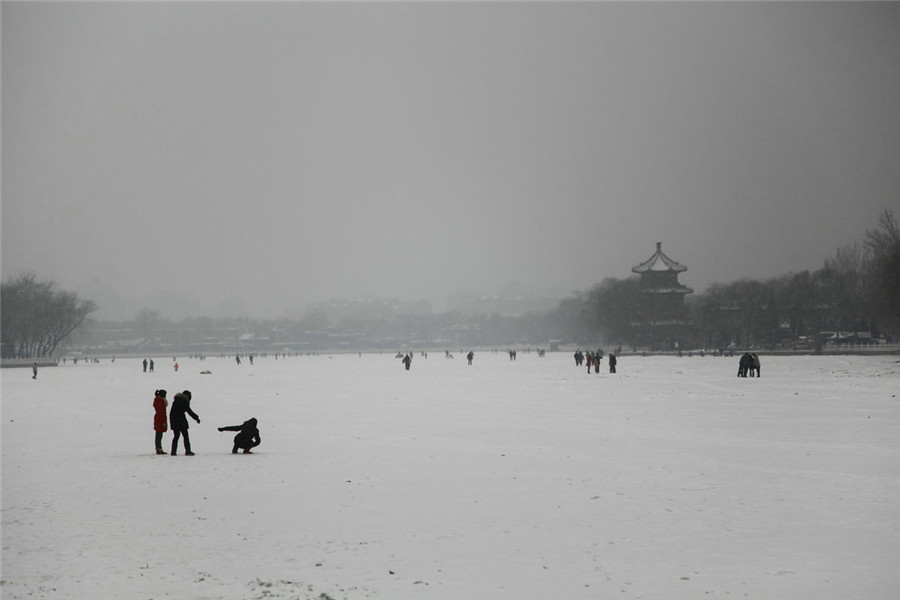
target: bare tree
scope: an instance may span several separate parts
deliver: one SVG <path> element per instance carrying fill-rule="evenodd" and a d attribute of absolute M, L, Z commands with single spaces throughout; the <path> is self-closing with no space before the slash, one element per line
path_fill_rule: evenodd
<path fill-rule="evenodd" d="M 897 327 L 897 321 L 900 317 L 900 229 L 892 210 L 887 209 L 879 216 L 879 227 L 866 232 L 866 245 L 872 252 L 872 259 L 874 267 L 874 286 L 878 291 L 876 302 L 877 307 L 891 316 L 894 321 L 893 325 Z"/>
<path fill-rule="evenodd" d="M 9 282 L 4 282 L 0 288 L 0 333 L 2 337 L 2 353 L 4 357 L 34 358 L 51 356 L 60 343 L 82 324 L 85 318 L 97 308 L 93 300 L 80 300 L 74 292 L 56 291 L 54 282 L 39 282 L 32 271 L 14 276 Z"/>
<path fill-rule="evenodd" d="M 879 217 L 879 227 L 866 232 L 866 244 L 873 252 L 876 257 L 883 256 L 887 256 L 894 252 L 900 242 L 900 229 L 894 216 L 893 211 L 889 209 L 885 209 Z"/>

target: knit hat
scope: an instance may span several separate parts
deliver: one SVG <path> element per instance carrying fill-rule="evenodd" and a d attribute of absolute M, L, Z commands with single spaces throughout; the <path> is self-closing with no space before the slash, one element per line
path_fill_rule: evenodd
<path fill-rule="evenodd" d="M 156 394 L 157 396 L 165 398 L 167 394 L 167 391 L 164 389 L 160 389 L 156 391 Z"/>
<path fill-rule="evenodd" d="M 188 390 L 184 390 L 183 393 L 188 399 L 189 400 L 193 399 L 192 398 L 191 392 Z"/>

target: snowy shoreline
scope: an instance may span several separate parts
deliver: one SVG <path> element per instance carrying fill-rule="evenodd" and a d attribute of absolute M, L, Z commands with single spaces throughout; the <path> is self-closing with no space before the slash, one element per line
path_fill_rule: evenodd
<path fill-rule="evenodd" d="M 872 346 L 829 348 L 818 353 L 812 350 L 761 350 L 753 348 L 733 350 L 735 356 L 748 352 L 754 352 L 761 356 L 900 356 L 900 344 L 886 346 Z M 687 358 L 735 358 L 729 355 L 720 355 L 712 351 L 704 350 L 685 350 L 680 357 L 678 351 L 658 351 L 648 352 L 623 350 L 616 355 L 626 357 L 651 357 L 655 356 Z M 394 355 L 393 351 L 367 349 L 358 351 L 344 350 L 320 350 L 297 354 L 295 357 L 339 355 L 377 355 L 381 356 Z M 79 355 L 79 360 L 86 358 L 108 361 L 114 359 L 141 359 L 145 357 L 157 359 L 158 353 L 126 353 L 118 354 Z M 31 368 L 35 359 L 20 359 L 9 358 L 0 360 L 0 368 Z M 62 362 L 62 358 L 37 359 L 38 366 L 56 366 Z M 415 354 L 426 352 L 439 358 L 445 349 L 440 349 L 414 349 Z M 480 353 L 502 353 L 506 350 L 498 350 L 494 347 L 477 347 L 473 350 Z M 567 356 L 580 348 L 573 347 L 547 353 Z M 190 353 L 175 352 L 176 356 L 191 356 Z M 533 349 L 520 350 L 525 355 L 532 353 Z M 230 358 L 217 353 L 212 358 Z M 66 355 L 66 362 L 72 360 L 72 355 Z M 252 352 L 250 354 L 258 355 L 260 353 Z"/>

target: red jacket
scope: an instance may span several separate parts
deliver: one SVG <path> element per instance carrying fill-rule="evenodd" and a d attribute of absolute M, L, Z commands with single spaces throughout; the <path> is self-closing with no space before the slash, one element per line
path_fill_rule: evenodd
<path fill-rule="evenodd" d="M 154 421 L 154 430 L 157 432 L 167 432 L 167 415 L 166 417 L 167 400 L 159 396 L 156 396 L 153 402 L 153 406 L 155 410 Z"/>

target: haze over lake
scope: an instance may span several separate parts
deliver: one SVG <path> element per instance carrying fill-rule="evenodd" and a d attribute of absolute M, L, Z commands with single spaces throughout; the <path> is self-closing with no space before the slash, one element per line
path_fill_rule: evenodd
<path fill-rule="evenodd" d="M 900 5 L 884 3 L 4 3 L 2 7 L 2 275 L 29 270 L 99 302 L 98 318 L 130 318 L 144 306 L 169 316 L 243 314 L 275 317 L 336 296 L 424 299 L 441 311 L 450 293 L 565 295 L 611 277 L 624 277 L 662 241 L 667 253 L 690 268 L 682 280 L 699 292 L 711 283 L 818 268 L 835 247 L 862 239 L 884 208 L 896 208 L 900 146 Z"/>

